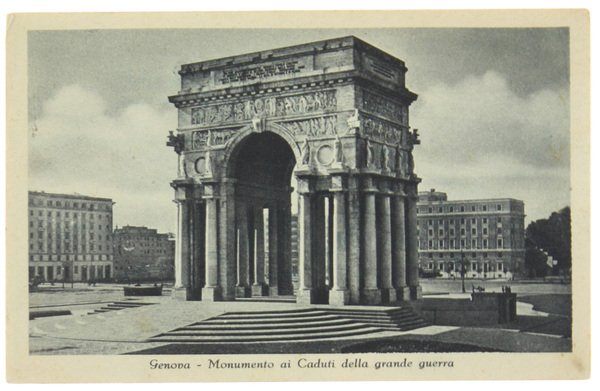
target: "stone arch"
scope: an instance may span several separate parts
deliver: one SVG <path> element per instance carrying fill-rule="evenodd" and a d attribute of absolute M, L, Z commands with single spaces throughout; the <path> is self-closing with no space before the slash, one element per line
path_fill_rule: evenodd
<path fill-rule="evenodd" d="M 242 128 L 227 144 L 223 154 L 223 161 L 225 165 L 224 171 L 224 176 L 228 177 L 232 177 L 235 169 L 235 164 L 236 158 L 242 149 L 243 145 L 250 135 L 259 133 L 270 132 L 280 136 L 288 145 L 292 151 L 296 162 L 299 162 L 301 158 L 301 153 L 300 148 L 296 141 L 295 137 L 288 132 L 285 128 L 275 123 L 267 122 L 263 129 L 259 130 L 251 124 Z"/>

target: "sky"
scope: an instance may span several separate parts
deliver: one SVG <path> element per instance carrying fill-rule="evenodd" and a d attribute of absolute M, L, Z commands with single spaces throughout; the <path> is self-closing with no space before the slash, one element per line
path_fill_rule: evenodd
<path fill-rule="evenodd" d="M 546 217 L 570 203 L 569 98 L 569 29 L 543 29 L 314 29 L 308 30 L 234 29 L 47 31 L 30 32 L 28 41 L 29 151 L 29 189 L 50 192 L 77 193 L 114 199 L 114 225 L 145 225 L 166 233 L 175 231 L 175 206 L 170 181 L 176 177 L 177 158 L 172 149 L 165 146 L 168 131 L 177 128 L 177 111 L 166 98 L 178 92 L 180 81 L 177 72 L 182 64 L 348 35 L 354 35 L 405 61 L 407 67 L 406 86 L 420 97 L 410 108 L 410 126 L 419 129 L 422 144 L 415 148 L 415 170 L 422 179 L 420 191 L 434 189 L 448 193 L 449 200 L 509 197 L 525 201 L 526 222 Z"/>

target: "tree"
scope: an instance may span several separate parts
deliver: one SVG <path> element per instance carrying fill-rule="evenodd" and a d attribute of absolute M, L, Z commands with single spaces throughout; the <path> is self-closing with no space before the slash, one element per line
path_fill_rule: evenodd
<path fill-rule="evenodd" d="M 546 263 L 547 257 L 544 253 L 545 252 L 555 260 L 557 260 L 557 264 L 553 271 L 554 274 L 559 274 L 560 271 L 567 272 L 571 267 L 571 223 L 570 208 L 566 207 L 557 212 L 553 212 L 548 219 L 541 219 L 530 223 L 526 230 L 526 251 L 525 262 L 531 276 L 536 276 L 544 275 L 545 271 L 542 265 Z"/>

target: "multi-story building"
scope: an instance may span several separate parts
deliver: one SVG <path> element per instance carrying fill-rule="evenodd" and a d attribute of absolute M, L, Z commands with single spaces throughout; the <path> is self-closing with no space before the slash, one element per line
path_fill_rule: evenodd
<path fill-rule="evenodd" d="M 113 254 L 112 241 L 113 201 L 109 199 L 79 195 L 57 194 L 29 191 L 29 279 L 42 278 L 46 281 L 97 281 L 110 279 L 112 275 Z"/>
<path fill-rule="evenodd" d="M 422 275 L 450 278 L 460 277 L 463 266 L 466 278 L 511 278 L 523 272 L 525 252 L 524 227 L 524 201 L 509 198 L 449 201 L 446 193 L 438 192 L 433 189 L 428 192 L 419 192 L 418 213 L 419 264 Z"/>
<path fill-rule="evenodd" d="M 160 233 L 155 229 L 137 226 L 125 226 L 121 228 L 116 228 L 114 232 L 114 274 L 115 280 L 125 282 L 173 280 L 174 276 L 174 264 L 175 242 L 173 235 Z"/>

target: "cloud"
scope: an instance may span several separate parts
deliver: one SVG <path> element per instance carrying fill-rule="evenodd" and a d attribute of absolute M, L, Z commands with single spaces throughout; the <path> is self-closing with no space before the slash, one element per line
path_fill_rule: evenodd
<path fill-rule="evenodd" d="M 112 198 L 115 203 L 115 224 L 148 225 L 163 229 L 172 229 L 170 217 L 165 215 L 172 198 L 172 190 L 169 186 L 170 180 L 174 178 L 176 170 L 176 157 L 172 150 L 165 146 L 167 131 L 176 124 L 175 110 L 161 111 L 147 104 L 133 103 L 115 115 L 108 115 L 106 111 L 107 103 L 103 97 L 93 91 L 86 90 L 77 85 L 71 85 L 62 88 L 43 104 L 43 114 L 36 120 L 35 127 L 37 131 L 29 139 L 29 189 L 66 193 L 78 192 L 82 194 Z M 155 208 L 159 203 L 166 205 L 165 209 Z"/>
<path fill-rule="evenodd" d="M 453 85 L 441 83 L 430 86 L 423 91 L 411 111 L 411 126 L 420 129 L 422 144 L 415 149 L 416 170 L 424 179 L 422 188 L 434 187 L 449 193 L 449 198 L 511 197 L 523 199 L 530 210 L 537 211 L 529 217 L 540 218 L 569 203 L 569 99 L 566 91 L 543 89 L 524 97 L 517 96 L 508 86 L 507 80 L 496 72 L 489 71 L 479 76 L 470 76 Z"/>

